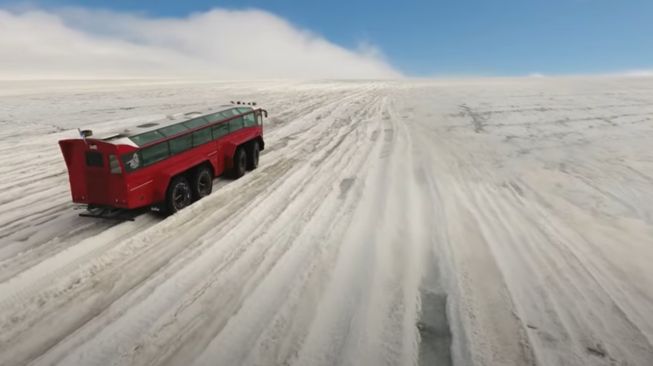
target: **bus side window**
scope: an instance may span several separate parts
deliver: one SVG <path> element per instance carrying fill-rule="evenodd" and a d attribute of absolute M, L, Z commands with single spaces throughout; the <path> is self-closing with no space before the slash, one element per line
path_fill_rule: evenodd
<path fill-rule="evenodd" d="M 169 141 L 170 145 L 170 151 L 171 155 L 177 154 L 182 152 L 192 147 L 192 139 L 190 133 L 173 139 Z"/>
<path fill-rule="evenodd" d="M 143 166 L 147 166 L 167 158 L 169 155 L 168 142 L 162 142 L 164 143 L 159 143 L 141 150 L 141 154 L 143 162 Z"/>
<path fill-rule="evenodd" d="M 119 162 L 115 155 L 110 153 L 109 157 L 109 161 L 110 169 L 111 174 L 120 174 L 122 173 Z"/>
<path fill-rule="evenodd" d="M 139 146 L 143 146 L 144 145 L 152 142 L 164 137 L 166 137 L 157 130 L 153 130 L 155 131 L 152 131 L 133 136 L 130 137 L 130 141 L 131 140 Z"/>
<path fill-rule="evenodd" d="M 244 126 L 247 127 L 251 127 L 255 125 L 256 125 L 256 119 L 254 113 L 249 113 L 243 117 L 244 119 Z"/>
<path fill-rule="evenodd" d="M 217 139 L 226 135 L 229 133 L 229 124 L 227 123 L 222 123 L 212 127 L 212 133 L 213 139 Z"/>
<path fill-rule="evenodd" d="M 205 128 L 200 130 L 193 133 L 192 135 L 193 145 L 194 147 L 199 146 L 207 142 L 211 141 L 212 138 L 211 133 L 211 128 Z"/>
<path fill-rule="evenodd" d="M 262 125 L 263 123 L 263 118 L 261 110 L 257 111 L 256 116 L 257 123 L 258 125 Z"/>
<path fill-rule="evenodd" d="M 189 128 L 184 125 L 180 123 L 179 123 L 173 125 L 158 129 L 157 131 L 161 133 L 163 135 L 167 137 L 172 136 L 179 133 L 184 132 Z"/>
<path fill-rule="evenodd" d="M 241 117 L 239 117 L 229 121 L 230 129 L 231 132 L 237 131 L 243 127 L 243 118 Z"/>
<path fill-rule="evenodd" d="M 200 117 L 184 122 L 183 121 L 183 125 L 190 129 L 192 129 L 206 125 L 210 123 L 210 122 L 207 118 L 203 117 Z"/>
<path fill-rule="evenodd" d="M 230 117 L 231 115 L 232 114 L 227 114 L 224 112 L 217 112 L 215 113 L 214 113 L 204 117 L 205 118 L 210 122 L 208 123 L 214 123 L 219 121 Z"/>

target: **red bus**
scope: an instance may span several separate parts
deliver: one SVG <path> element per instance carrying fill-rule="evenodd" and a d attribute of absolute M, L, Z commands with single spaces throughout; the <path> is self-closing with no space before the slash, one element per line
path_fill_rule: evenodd
<path fill-rule="evenodd" d="M 88 205 L 89 210 L 135 209 L 150 206 L 153 210 L 172 214 L 211 193 L 213 178 L 228 171 L 236 179 L 258 166 L 259 152 L 264 149 L 262 122 L 268 111 L 246 105 L 224 105 L 204 112 L 193 112 L 155 122 L 147 123 L 101 138 L 92 138 L 92 131 L 80 131 L 81 138 L 61 140 L 59 144 L 67 166 L 73 202 Z"/>

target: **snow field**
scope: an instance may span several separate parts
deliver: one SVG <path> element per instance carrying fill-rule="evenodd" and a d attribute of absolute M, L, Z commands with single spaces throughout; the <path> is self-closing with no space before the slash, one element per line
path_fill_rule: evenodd
<path fill-rule="evenodd" d="M 546 78 L 433 81 L 345 82 L 146 82 L 4 83 L 0 106 L 0 207 L 0 364 L 121 365 L 133 364 L 260 365 L 403 365 L 436 363 L 462 365 L 647 365 L 653 357 L 653 266 L 653 149 L 653 85 L 648 78 Z M 149 213 L 125 224 L 81 218 L 70 202 L 65 166 L 55 141 L 75 135 L 76 127 L 91 128 L 97 133 L 231 100 L 255 100 L 271 112 L 265 124 L 266 147 L 259 168 L 236 181 L 216 179 L 213 194 L 166 220 Z"/>

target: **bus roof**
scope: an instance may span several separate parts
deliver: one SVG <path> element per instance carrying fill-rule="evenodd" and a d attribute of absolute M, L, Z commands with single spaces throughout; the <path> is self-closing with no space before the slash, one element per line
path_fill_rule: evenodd
<path fill-rule="evenodd" d="M 224 105 L 217 107 L 209 108 L 199 111 L 195 111 L 170 115 L 163 119 L 140 124 L 123 130 L 100 137 L 97 139 L 114 144 L 123 144 L 138 147 L 155 142 L 176 134 L 234 116 L 245 113 L 254 109 L 250 106 L 246 105 Z"/>

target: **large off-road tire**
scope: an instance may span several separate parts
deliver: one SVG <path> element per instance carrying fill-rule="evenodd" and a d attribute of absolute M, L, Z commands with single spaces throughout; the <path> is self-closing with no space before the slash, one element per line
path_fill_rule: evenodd
<path fill-rule="evenodd" d="M 212 190 L 213 180 L 213 174 L 210 168 L 206 165 L 202 165 L 197 168 L 192 176 L 192 182 L 191 180 L 192 190 L 192 197 L 194 201 L 198 200 L 210 194 Z"/>
<path fill-rule="evenodd" d="M 249 144 L 247 154 L 247 169 L 249 170 L 253 170 L 257 168 L 259 163 L 259 159 L 260 149 L 258 141 L 253 141 Z"/>
<path fill-rule="evenodd" d="M 180 175 L 172 179 L 168 187 L 166 195 L 166 213 L 171 215 L 188 206 L 192 203 L 192 190 L 190 184 L 185 176 Z"/>
<path fill-rule="evenodd" d="M 233 162 L 232 175 L 235 180 L 241 177 L 245 174 L 247 165 L 247 155 L 245 151 L 242 147 L 238 147 L 234 155 Z"/>

